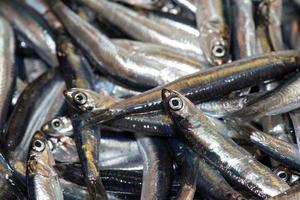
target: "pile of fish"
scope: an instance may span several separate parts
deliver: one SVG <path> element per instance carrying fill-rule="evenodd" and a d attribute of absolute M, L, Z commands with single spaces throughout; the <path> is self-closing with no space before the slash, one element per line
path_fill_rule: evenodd
<path fill-rule="evenodd" d="M 266 0 L 0 0 L 0 7 L 0 182 L 0 199 L 9 200 L 17 199 L 48 200 L 85 200 L 89 199 L 110 200 L 136 199 L 149 200 L 242 200 L 251 199 L 300 200 L 300 51 L 300 1 Z"/>

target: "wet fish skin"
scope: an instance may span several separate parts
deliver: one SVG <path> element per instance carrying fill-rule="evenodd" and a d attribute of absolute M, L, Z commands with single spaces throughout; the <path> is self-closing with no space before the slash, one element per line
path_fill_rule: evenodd
<path fill-rule="evenodd" d="M 106 0 L 90 0 L 86 0 L 81 2 L 83 3 L 96 12 L 101 16 L 104 16 L 111 23 L 117 25 L 121 29 L 132 37 L 136 39 L 141 41 L 164 45 L 183 50 L 192 55 L 198 56 L 205 64 L 206 60 L 201 49 L 200 48 L 198 38 L 192 34 L 188 34 L 188 31 L 184 34 L 175 27 L 173 28 L 165 24 L 160 24 L 156 21 L 151 20 L 145 15 L 136 12 L 123 6 L 110 2 Z"/>
<path fill-rule="evenodd" d="M 213 0 L 209 1 L 203 0 L 197 0 L 195 2 L 197 10 L 196 15 L 197 26 L 199 30 L 200 36 L 199 34 L 200 45 L 208 61 L 213 65 L 218 65 L 226 63 L 229 61 L 230 57 L 229 47 L 230 43 L 230 25 L 228 21 L 229 18 L 227 9 L 230 3 L 226 0 Z"/>
<path fill-rule="evenodd" d="M 63 27 L 61 23 L 55 15 L 51 10 L 46 0 L 25 0 L 25 3 L 32 8 L 43 17 L 48 24 L 52 30 L 54 30 L 56 34 L 59 34 L 61 32 L 62 32 Z"/>
<path fill-rule="evenodd" d="M 166 0 L 110 0 L 112 1 L 125 3 L 130 5 L 142 8 L 151 9 L 157 9 L 161 8 L 164 4 Z"/>
<path fill-rule="evenodd" d="M 134 89 L 142 91 L 149 89 L 161 84 L 169 82 L 183 75 L 190 74 L 186 71 L 182 70 L 174 70 L 174 67 L 166 66 L 154 60 L 147 59 L 146 56 L 132 54 L 125 49 L 120 48 L 113 44 L 110 39 L 90 24 L 82 19 L 63 4 L 61 2 L 57 2 L 53 5 L 53 9 L 62 21 L 68 31 L 73 37 L 85 52 L 85 53 L 93 64 L 103 73 L 111 77 L 116 81 Z M 74 33 L 81 33 L 78 35 Z"/>
<path fill-rule="evenodd" d="M 167 148 L 167 142 L 160 138 L 150 137 L 145 136 L 136 134 L 135 136 L 137 140 L 138 145 L 143 161 L 143 182 L 141 196 L 141 200 L 162 199 L 167 199 L 171 185 L 172 166 L 173 162 L 171 155 Z"/>
<path fill-rule="evenodd" d="M 95 116 L 88 119 L 86 119 L 86 124 L 93 124 L 108 121 L 118 116 L 122 116 L 134 113 L 148 112 L 162 109 L 160 91 L 164 87 L 177 90 L 181 92 L 193 102 L 197 104 L 206 100 L 223 95 L 227 94 L 232 91 L 244 88 L 254 84 L 253 79 L 257 80 L 256 84 L 265 80 L 282 76 L 295 71 L 299 66 L 297 52 L 293 51 L 283 51 L 281 52 L 271 53 L 249 58 L 247 58 L 217 67 L 211 68 L 176 80 L 165 85 L 160 86 L 136 96 L 127 99 L 114 104 L 107 109 L 97 112 Z"/>
<path fill-rule="evenodd" d="M 56 45 L 54 40 L 49 32 L 49 28 L 48 30 L 43 23 L 38 21 L 40 17 L 35 13 L 28 8 L 22 3 L 14 1 L 5 0 L 0 2 L 0 12 L 2 16 L 6 18 L 17 31 L 23 37 L 29 42 L 29 44 L 33 46 L 39 56 L 47 62 L 50 66 L 54 67 L 58 66 L 58 61 L 56 55 Z"/>
<path fill-rule="evenodd" d="M 198 158 L 194 156 L 192 156 L 190 150 L 186 148 L 179 142 L 175 140 L 169 140 L 169 144 L 172 148 L 175 159 L 176 162 L 180 170 L 180 189 L 176 197 L 177 200 L 193 200 L 196 190 L 196 184 L 198 176 Z"/>
<path fill-rule="evenodd" d="M 184 7 L 193 13 L 196 13 L 197 9 L 195 4 L 194 1 L 195 0 L 175 0 L 176 3 Z"/>
<path fill-rule="evenodd" d="M 99 170 L 97 166 L 99 159 L 98 151 L 100 143 L 101 134 L 100 130 L 97 126 L 85 128 L 81 128 L 81 119 L 75 119 L 77 113 L 73 106 L 69 106 L 69 110 L 71 118 L 73 128 L 74 132 L 74 138 L 80 160 L 82 164 L 82 169 L 87 187 L 91 198 L 96 199 L 107 199 L 107 195 L 103 185 L 100 178 Z M 59 56 L 59 60 L 62 65 L 62 69 L 65 73 L 64 79 L 66 83 L 67 89 L 74 87 L 78 87 L 90 89 L 94 90 L 94 76 L 92 70 L 89 65 L 85 65 L 84 59 L 79 52 L 75 52 L 75 48 L 71 41 L 66 38 L 62 36 L 60 39 L 59 48 L 60 55 Z M 83 99 L 79 98 L 75 98 L 76 102 L 82 102 Z M 79 97 L 78 93 L 76 97 Z"/>
<path fill-rule="evenodd" d="M 5 131 L 5 143 L 8 154 L 9 163 L 14 167 L 20 162 L 24 164 L 27 158 L 27 154 L 31 139 L 36 130 L 38 130 L 43 124 L 57 115 L 64 110 L 63 106 L 64 102 L 62 95 L 65 85 L 57 70 L 51 69 L 30 84 L 29 84 L 20 97 L 9 119 L 7 127 Z"/>
<path fill-rule="evenodd" d="M 28 194 L 28 198 L 33 200 L 40 199 L 63 200 L 63 194 L 59 182 L 58 175 L 53 167 L 55 164 L 50 148 L 42 132 L 36 132 L 33 137 L 29 153 L 29 156 L 27 164 L 27 176 Z"/>
<path fill-rule="evenodd" d="M 269 155 L 273 158 L 285 164 L 291 168 L 296 170 L 300 170 L 300 155 L 298 149 L 294 145 L 290 143 L 274 137 L 263 132 L 257 129 L 250 125 L 242 125 L 241 124 L 240 129 L 246 132 L 250 135 L 250 140 L 260 149 Z"/>
<path fill-rule="evenodd" d="M 15 47 L 14 34 L 12 29 L 10 25 L 4 18 L 0 17 L 0 48 L 4 50 L 1 51 L 0 60 L 0 64 L 1 68 L 0 73 L 0 129 L 2 129 L 5 122 L 8 116 L 8 108 L 9 108 L 13 93 L 15 85 L 16 79 L 16 70 L 14 65 L 15 61 L 14 55 L 15 51 Z"/>
<path fill-rule="evenodd" d="M 294 186 L 289 190 L 272 198 L 268 198 L 268 200 L 298 200 L 300 197 L 300 192 L 299 194 L 300 188 L 299 184 Z"/>
<path fill-rule="evenodd" d="M 289 186 L 284 182 L 279 179 L 266 167 L 254 159 L 252 155 L 232 141 L 231 139 L 223 136 L 214 128 L 214 126 L 206 116 L 191 103 L 187 98 L 173 90 L 163 89 L 162 92 L 162 96 L 164 107 L 180 131 L 178 134 L 192 149 L 211 163 L 228 178 L 237 184 L 252 192 L 255 195 L 261 198 L 266 198 L 269 196 L 275 196 L 289 189 Z"/>
<path fill-rule="evenodd" d="M 298 72 L 297 74 L 284 83 L 283 83 L 274 90 L 266 94 L 259 98 L 249 102 L 243 109 L 239 111 L 232 114 L 233 117 L 239 118 L 243 121 L 247 121 L 251 120 L 255 118 L 260 118 L 265 115 L 269 116 L 274 115 L 285 113 L 295 109 L 299 107 L 299 91 L 300 75 Z"/>
<path fill-rule="evenodd" d="M 252 2 L 251 0 L 247 0 L 241 1 L 230 0 L 232 12 L 231 11 L 232 19 L 232 40 L 234 48 L 234 56 L 233 54 L 234 59 L 238 59 L 255 55 L 256 53 L 256 46 L 255 27 L 253 13 L 253 7 Z"/>

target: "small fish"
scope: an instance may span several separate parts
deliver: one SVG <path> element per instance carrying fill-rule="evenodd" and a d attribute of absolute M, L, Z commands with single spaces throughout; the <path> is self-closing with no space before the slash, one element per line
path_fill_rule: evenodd
<path fill-rule="evenodd" d="M 46 123 L 42 126 L 41 131 L 47 135 L 47 136 L 56 137 L 70 136 L 73 135 L 73 130 L 72 123 L 71 119 L 65 116 L 60 116 L 53 119 Z"/>
<path fill-rule="evenodd" d="M 218 65 L 226 63 L 229 61 L 230 57 L 229 47 L 230 43 L 230 25 L 228 21 L 229 16 L 227 9 L 229 5 L 228 0 L 209 0 L 211 1 L 203 0 L 197 0 L 195 2 L 197 10 L 196 15 L 197 26 L 199 31 L 200 35 L 199 34 L 200 45 L 208 61 L 213 65 Z"/>
<path fill-rule="evenodd" d="M 225 137 L 216 130 L 208 118 L 190 102 L 187 98 L 173 90 L 163 89 L 162 94 L 163 103 L 164 107 L 176 125 L 179 130 L 179 136 L 197 153 L 211 163 L 227 177 L 231 179 L 236 184 L 245 187 L 255 195 L 261 198 L 265 198 L 269 196 L 273 197 L 289 189 L 288 185 L 277 177 L 266 167 L 254 159 L 252 155 L 232 141 L 230 138 Z"/>
<path fill-rule="evenodd" d="M 47 141 L 44 136 L 41 132 L 36 132 L 32 139 L 27 166 L 27 174 L 28 194 L 28 198 L 34 200 L 40 200 L 44 199 L 55 200 L 63 200 L 63 194 L 59 182 L 58 175 L 53 167 L 55 163 L 54 159 Z"/>
<path fill-rule="evenodd" d="M 23 5 L 23 3 L 19 2 L 7 0 L 0 1 L 0 14 L 7 19 L 22 37 L 26 39 L 30 45 L 32 45 L 37 54 L 51 66 L 54 67 L 58 66 L 58 61 L 56 55 L 56 45 L 54 40 L 50 33 L 49 28 L 47 28 L 43 22 L 39 22 L 42 21 L 37 19 L 41 18 L 35 12 L 30 10 L 27 6 Z"/>
<path fill-rule="evenodd" d="M 235 90 L 242 89 L 276 77 L 281 77 L 286 74 L 294 72 L 299 66 L 297 52 L 293 51 L 283 51 L 281 52 L 271 53 L 244 59 L 220 66 L 201 71 L 185 77 L 180 78 L 165 85 L 160 86 L 141 94 L 118 102 L 106 109 L 96 112 L 95 116 L 86 119 L 86 125 L 104 122 L 113 119 L 118 116 L 122 116 L 133 113 L 139 113 L 162 109 L 160 92 L 162 88 L 166 87 L 171 89 L 175 89 L 183 93 L 188 98 L 197 104 L 204 101 L 227 94 Z M 252 82 L 255 78 L 256 82 Z"/>

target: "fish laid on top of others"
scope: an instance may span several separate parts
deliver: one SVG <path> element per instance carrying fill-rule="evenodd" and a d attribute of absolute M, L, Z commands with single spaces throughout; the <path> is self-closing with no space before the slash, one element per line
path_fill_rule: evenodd
<path fill-rule="evenodd" d="M 300 199 L 299 185 L 300 181 L 300 54 L 298 50 L 300 35 L 300 1 L 264 0 L 98 0 L 1 0 L 0 8 L 0 199 L 69 200 L 140 200 L 195 200 Z"/>

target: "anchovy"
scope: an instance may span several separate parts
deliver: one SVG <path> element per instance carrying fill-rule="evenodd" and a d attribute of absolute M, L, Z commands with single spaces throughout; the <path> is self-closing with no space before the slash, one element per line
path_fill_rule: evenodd
<path fill-rule="evenodd" d="M 58 61 L 56 55 L 56 45 L 50 33 L 48 28 L 46 28 L 43 22 L 37 21 L 40 17 L 26 6 L 19 2 L 7 0 L 0 1 L 0 14 L 4 17 L 10 22 L 14 29 L 16 29 L 21 35 L 23 37 L 33 46 L 39 56 L 47 62 L 50 66 L 54 67 L 58 66 Z"/>
<path fill-rule="evenodd" d="M 60 116 L 53 118 L 53 119 L 46 123 L 41 127 L 41 131 L 47 135 L 47 136 L 54 137 L 58 137 L 69 136 L 73 135 L 73 130 L 72 123 L 71 119 L 65 116 Z"/>
<path fill-rule="evenodd" d="M 183 92 L 184 95 L 196 104 L 212 98 L 227 94 L 232 91 L 244 88 L 272 78 L 281 77 L 286 74 L 293 72 L 299 67 L 298 61 L 297 52 L 293 51 L 284 51 L 282 52 L 271 53 L 249 58 L 242 59 L 222 66 L 211 68 L 201 72 L 195 73 L 189 76 L 183 77 L 168 84 L 160 86 L 136 96 L 120 101 L 106 109 L 98 112 L 92 117 L 86 120 L 85 124 L 90 124 L 108 121 L 118 116 L 123 116 L 127 114 L 134 113 L 148 112 L 161 109 L 161 103 L 160 90 L 165 87 Z M 252 82 L 255 78 L 256 82 Z"/>
<path fill-rule="evenodd" d="M 250 140 L 260 149 L 269 155 L 273 158 L 280 161 L 280 162 L 284 163 L 294 169 L 299 171 L 300 167 L 300 155 L 298 149 L 292 144 L 276 138 L 263 132 L 262 132 L 255 128 L 249 125 L 242 125 L 240 130 L 246 131 L 250 136 Z"/>
<path fill-rule="evenodd" d="M 136 137 L 139 149 L 143 159 L 143 183 L 141 195 L 141 200 L 162 199 L 167 199 L 169 190 L 171 185 L 171 175 L 172 163 L 172 159 L 168 150 L 167 143 L 160 138 L 150 137 L 138 135 L 136 133 Z"/>
<path fill-rule="evenodd" d="M 124 49 L 116 46 L 104 35 L 90 24 L 82 19 L 59 1 L 53 5 L 53 9 L 60 18 L 68 31 L 80 45 L 89 55 L 90 60 L 98 67 L 101 72 L 107 74 L 115 80 L 126 85 L 127 86 L 141 91 L 155 87 L 155 86 L 169 82 L 181 76 L 189 74 L 189 72 L 183 69 L 179 70 L 174 70 L 175 67 L 166 66 L 154 60 L 147 59 L 147 56 L 139 56 Z M 82 33 L 80 35 L 74 34 L 78 32 Z"/>
<path fill-rule="evenodd" d="M 281 84 L 278 88 L 255 100 L 248 103 L 245 108 L 231 115 L 240 118 L 244 121 L 248 121 L 254 118 L 260 118 L 265 115 L 269 116 L 274 115 L 285 113 L 295 109 L 299 107 L 299 97 L 300 92 L 299 88 L 300 78 L 300 74 L 296 74 L 296 75 L 285 83 Z"/>
<path fill-rule="evenodd" d="M 95 127 L 81 128 L 81 120 L 74 117 L 78 114 L 71 106 L 69 110 L 70 111 L 72 124 L 74 131 L 74 138 L 76 145 L 79 157 L 82 164 L 82 170 L 84 174 L 85 180 L 89 193 L 93 199 L 107 199 L 107 195 L 103 185 L 101 181 L 100 176 L 99 170 L 97 166 L 99 159 L 98 151 L 100 142 L 100 131 L 99 127 L 93 126 Z M 78 87 L 90 89 L 94 89 L 94 76 L 91 69 L 90 70 L 89 65 L 84 64 L 88 62 L 76 51 L 74 45 L 65 37 L 60 38 L 59 49 L 60 54 L 59 56 L 59 60 L 62 65 L 62 69 L 65 73 L 64 78 L 68 89 L 74 87 Z M 79 94 L 74 97 L 77 103 L 83 103 L 85 100 Z"/>
<path fill-rule="evenodd" d="M 192 149 L 211 163 L 236 184 L 244 187 L 259 197 L 264 198 L 269 196 L 273 197 L 289 189 L 289 186 L 278 178 L 266 167 L 254 159 L 252 155 L 232 141 L 230 138 L 226 138 L 215 129 L 214 126 L 207 117 L 190 102 L 187 98 L 173 90 L 163 89 L 162 92 L 162 98 L 164 103 L 164 107 L 180 131 L 178 133 Z"/>
<path fill-rule="evenodd" d="M 38 130 L 45 123 L 63 111 L 64 100 L 62 96 L 63 90 L 65 89 L 65 85 L 61 77 L 55 69 L 48 71 L 32 83 L 28 85 L 20 97 L 9 119 L 5 133 L 5 145 L 7 149 L 9 162 L 14 168 L 21 165 L 17 163 L 24 163 L 27 157 L 27 154 L 31 139 L 36 130 Z"/>
<path fill-rule="evenodd" d="M 204 57 L 197 37 L 192 34 L 185 33 L 185 34 L 181 31 L 174 27 L 166 26 L 166 24 L 161 24 L 148 18 L 147 16 L 136 12 L 123 6 L 110 2 L 106 0 L 86 0 L 82 2 L 101 16 L 103 16 L 111 23 L 116 25 L 125 32 L 134 38 L 141 41 L 164 45 L 180 49 L 187 52 L 192 55 L 197 55 L 205 64 L 206 60 Z"/>
<path fill-rule="evenodd" d="M 63 194 L 59 182 L 58 175 L 53 167 L 55 164 L 50 148 L 44 136 L 41 132 L 36 132 L 32 139 L 27 166 L 27 180 L 28 198 L 32 200 L 46 199 L 53 200 L 63 200 Z"/>
<path fill-rule="evenodd" d="M 16 70 L 14 66 L 15 61 L 14 56 L 15 49 L 14 36 L 13 30 L 7 21 L 1 17 L 0 18 L 0 45 L 1 53 L 0 58 L 1 56 L 0 63 L 1 68 L 0 73 L 0 129 L 2 129 L 5 122 L 8 114 L 8 110 L 12 97 L 15 85 L 16 77 Z"/>
<path fill-rule="evenodd" d="M 228 0 L 212 0 L 208 1 L 204 0 L 197 0 L 195 2 L 197 10 L 196 15 L 197 26 L 199 30 L 200 35 L 199 36 L 200 44 L 207 59 L 212 65 L 218 65 L 226 63 L 229 61 L 230 57 L 229 47 L 230 43 L 230 25 L 228 21 L 229 15 L 228 11 L 226 11 L 229 5 Z"/>

